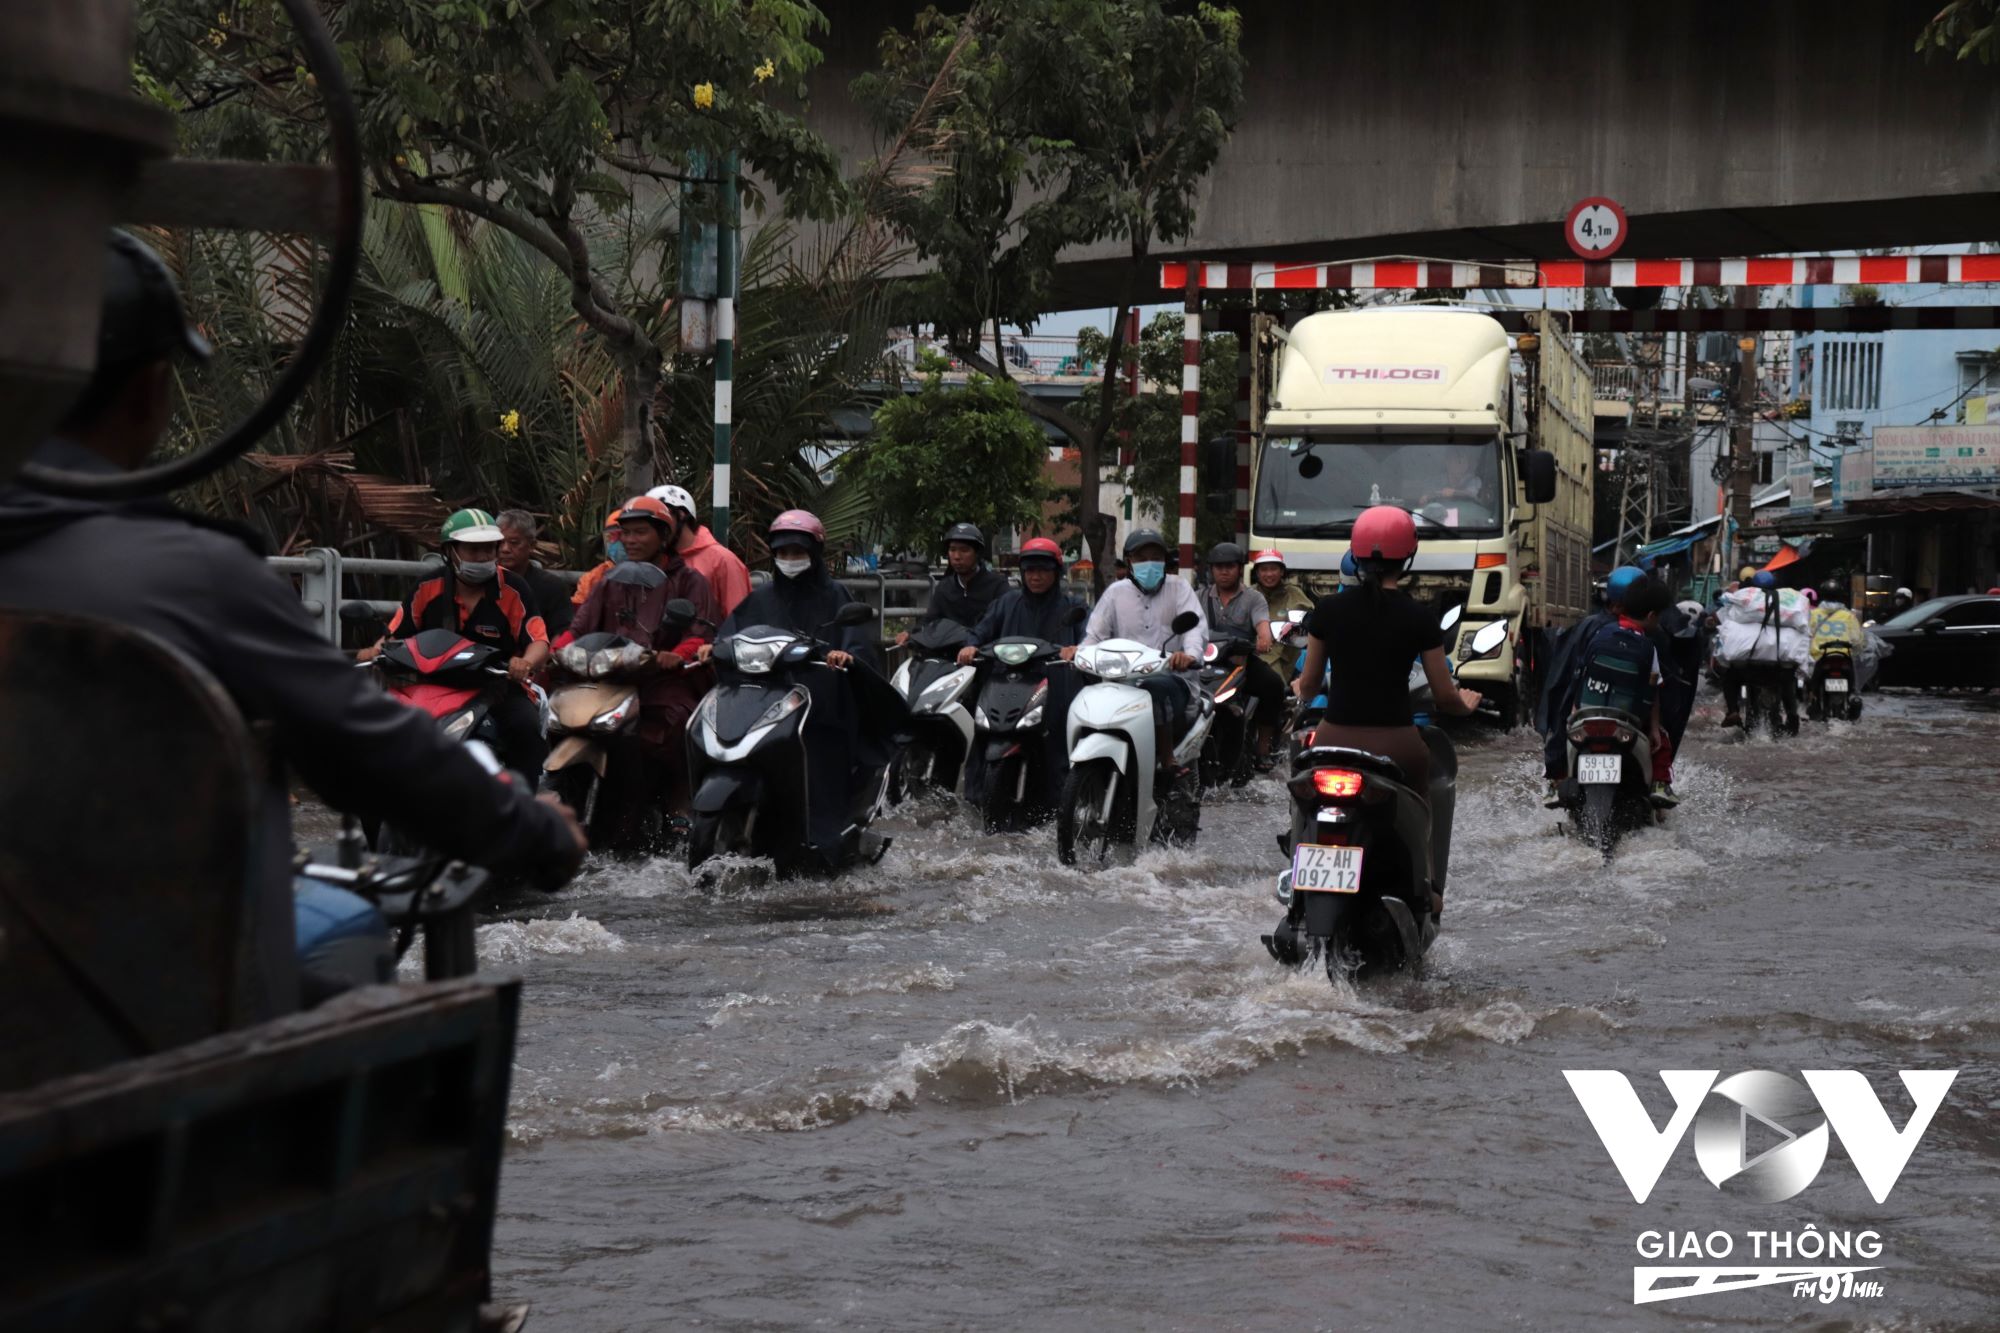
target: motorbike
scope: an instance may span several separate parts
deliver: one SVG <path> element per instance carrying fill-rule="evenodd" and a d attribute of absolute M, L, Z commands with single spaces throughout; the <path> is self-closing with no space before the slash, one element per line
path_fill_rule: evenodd
<path fill-rule="evenodd" d="M 1051 789 L 1045 750 L 1052 721 L 1047 715 L 1051 671 L 1068 669 L 1058 645 L 1030 637 L 1005 638 L 979 650 L 977 661 L 989 665 L 974 711 L 977 730 L 972 754 L 987 766 L 983 820 L 987 832 L 1019 832 L 1047 818 L 1056 795 Z M 1073 608 L 1068 623 L 1080 623 L 1089 613 L 1081 606 Z"/>
<path fill-rule="evenodd" d="M 957 654 L 971 642 L 969 629 L 951 620 L 942 620 L 913 632 L 907 642 L 909 655 L 893 675 L 891 684 L 908 701 L 913 717 L 913 739 L 891 769 L 891 802 L 896 803 L 925 788 L 949 794 L 958 789 L 974 743 L 973 692 L 977 683 L 978 667 L 957 665 Z"/>
<path fill-rule="evenodd" d="M 1132 682 L 1167 671 L 1165 648 L 1117 638 L 1078 650 L 1071 665 L 1095 681 L 1079 691 L 1068 716 L 1066 732 L 1070 764 L 1057 804 L 1058 857 L 1066 865 L 1104 863 L 1113 841 L 1133 847 L 1145 840 L 1191 845 L 1198 835 L 1201 795 L 1199 770 L 1188 766 L 1200 753 L 1213 723 L 1214 705 L 1205 692 L 1194 689 L 1194 715 L 1171 753 L 1160 754 L 1150 694 Z M 1175 618 L 1170 633 L 1181 637 L 1201 622 L 1191 610 Z"/>
<path fill-rule="evenodd" d="M 1848 721 L 1858 720 L 1862 712 L 1861 687 L 1854 656 L 1842 646 L 1832 646 L 1822 650 L 1807 686 L 1807 712 L 1811 719 L 1828 722 L 1838 716 Z"/>
<path fill-rule="evenodd" d="M 1237 637 L 1207 643 L 1200 677 L 1201 689 L 1214 704 L 1214 720 L 1200 757 L 1203 788 L 1242 787 L 1250 781 L 1258 701 L 1245 689 L 1247 664 L 1255 650 L 1255 643 Z"/>
<path fill-rule="evenodd" d="M 831 670 L 822 660 L 829 645 L 818 637 L 828 629 L 867 623 L 877 612 L 859 602 L 843 605 L 834 620 L 810 636 L 768 626 L 750 626 L 716 643 L 711 656 L 719 681 L 698 707 L 688 732 L 690 775 L 695 791 L 686 862 L 691 870 L 722 854 L 769 858 L 782 876 L 819 864 L 835 870 L 858 861 L 879 862 L 892 841 L 868 827 L 888 806 L 889 766 L 867 773 L 852 791 L 816 792 L 811 788 L 805 732 L 813 697 L 803 681 L 806 672 Z M 827 799 L 848 802 L 848 818 L 839 847 L 828 853 L 815 852 L 808 834 L 810 801 Z"/>
<path fill-rule="evenodd" d="M 1767 725 L 1772 736 L 1795 735 L 1798 729 L 1796 718 L 1798 684 L 1796 670 L 1790 661 L 1780 663 L 1752 661 L 1738 664 L 1733 668 L 1739 678 L 1743 692 L 1742 710 L 1743 730 L 1746 735 L 1754 731 L 1760 723 Z"/>
<path fill-rule="evenodd" d="M 1626 832 L 1655 824 L 1662 816 L 1651 802 L 1652 745 L 1648 722 L 1629 713 L 1609 708 L 1578 708 L 1567 721 L 1569 775 L 1558 788 L 1564 807 L 1574 813 L 1576 831 L 1608 861 L 1613 857 L 1618 839 Z"/>
<path fill-rule="evenodd" d="M 1308 746 L 1291 768 L 1292 825 L 1278 842 L 1292 864 L 1279 875 L 1276 893 L 1287 914 L 1262 942 L 1275 960 L 1295 969 L 1321 961 L 1331 982 L 1340 985 L 1376 973 L 1418 968 L 1438 932 L 1429 897 L 1444 891 L 1448 874 L 1457 769 L 1456 749 L 1442 730 L 1430 724 L 1428 678 L 1419 660 L 1410 670 L 1411 708 L 1431 757 L 1427 792 L 1419 792 L 1399 765 L 1385 756 L 1342 746 Z M 1505 623 L 1494 623 L 1473 635 L 1473 649 L 1487 652 L 1506 631 Z"/>
<path fill-rule="evenodd" d="M 650 647 L 611 630 L 581 635 L 553 655 L 552 686 L 542 708 L 542 729 L 550 747 L 541 782 L 574 810 L 596 848 L 634 853 L 656 847 L 667 840 L 674 825 L 663 805 L 661 781 L 639 735 L 642 709 L 640 690 L 655 657 Z M 619 562 L 604 576 L 607 582 L 631 582 L 650 589 L 666 579 L 665 572 L 651 562 Z M 691 627 L 698 621 L 693 604 L 677 597 L 666 604 L 666 622 Z"/>

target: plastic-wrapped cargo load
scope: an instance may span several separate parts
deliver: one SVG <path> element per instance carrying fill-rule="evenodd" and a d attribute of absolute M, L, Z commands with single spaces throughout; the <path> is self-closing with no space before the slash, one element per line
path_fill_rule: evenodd
<path fill-rule="evenodd" d="M 1722 594 L 1717 613 L 1722 622 L 1755 626 L 1763 624 L 1769 616 L 1766 590 L 1750 587 Z M 1776 622 L 1786 628 L 1797 631 L 1809 630 L 1812 607 L 1796 590 L 1782 589 L 1777 592 Z"/>
<path fill-rule="evenodd" d="M 1774 626 L 1736 620 L 1724 617 L 1719 622 L 1714 651 L 1717 660 L 1731 666 L 1751 661 L 1774 663 L 1787 662 L 1804 669 L 1810 659 L 1808 636 L 1801 630 L 1781 624 Z"/>

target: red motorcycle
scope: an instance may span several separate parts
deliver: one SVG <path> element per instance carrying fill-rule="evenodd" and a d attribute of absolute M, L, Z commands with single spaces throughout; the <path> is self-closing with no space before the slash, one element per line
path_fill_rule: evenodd
<path fill-rule="evenodd" d="M 455 741 L 482 740 L 499 753 L 499 736 L 490 715 L 494 702 L 505 689 L 514 688 L 508 678 L 506 657 L 498 648 L 474 642 L 453 631 L 441 627 L 387 642 L 374 664 L 383 674 L 389 694 L 436 719 L 447 738 Z"/>

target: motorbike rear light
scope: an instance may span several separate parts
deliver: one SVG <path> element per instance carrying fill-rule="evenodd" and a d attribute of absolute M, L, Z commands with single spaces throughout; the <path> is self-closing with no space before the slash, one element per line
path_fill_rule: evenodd
<path fill-rule="evenodd" d="M 1334 799 L 1350 799 L 1361 795 L 1365 780 L 1361 773 L 1350 770 L 1330 768 L 1321 768 L 1314 771 L 1313 782 L 1316 792 L 1321 796 Z"/>
<path fill-rule="evenodd" d="M 1616 739 L 1623 729 L 1618 723 L 1610 721 L 1595 720 L 1582 723 L 1580 728 L 1583 736 L 1592 739 Z"/>

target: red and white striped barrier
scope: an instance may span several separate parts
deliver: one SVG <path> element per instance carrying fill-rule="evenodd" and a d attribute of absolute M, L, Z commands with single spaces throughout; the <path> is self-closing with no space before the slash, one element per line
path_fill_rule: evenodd
<path fill-rule="evenodd" d="M 2000 282 L 2000 253 L 1834 257 L 1509 261 L 1494 263 L 1401 259 L 1315 264 L 1172 262 L 1161 265 L 1162 289 L 1184 290 L 1192 276 L 1196 289 L 1237 291 L 1322 289 L 1521 288 L 1568 289 L 1593 287 L 1736 286 L 1954 284 Z"/>

